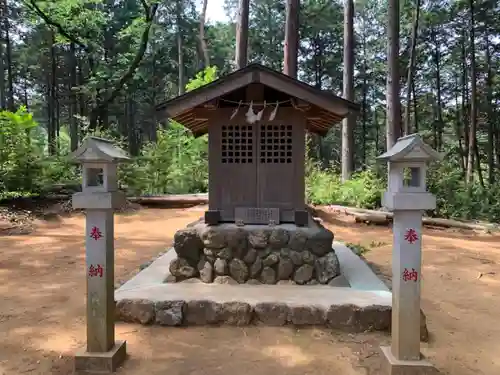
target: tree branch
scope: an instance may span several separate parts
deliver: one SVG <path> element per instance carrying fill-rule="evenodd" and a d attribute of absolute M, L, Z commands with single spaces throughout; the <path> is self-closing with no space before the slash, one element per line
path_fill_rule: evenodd
<path fill-rule="evenodd" d="M 28 0 L 30 1 L 23 0 L 24 4 L 42 18 L 47 25 L 55 27 L 58 33 L 84 50 L 88 55 L 87 55 L 90 72 L 91 75 L 94 71 L 95 65 L 94 60 L 91 54 L 91 51 L 88 45 L 75 36 L 70 34 L 60 23 L 56 21 L 51 18 L 36 4 L 36 0 Z"/>
<path fill-rule="evenodd" d="M 43 19 L 46 24 L 55 27 L 58 32 L 67 39 L 74 43 L 83 49 L 88 53 L 90 52 L 88 46 L 76 37 L 67 32 L 63 26 L 59 23 L 52 19 L 36 4 L 36 0 L 31 0 L 28 2 L 24 1 L 27 7 L 34 11 Z"/>
<path fill-rule="evenodd" d="M 149 39 L 149 35 L 158 6 L 156 2 L 150 7 L 146 2 L 146 0 L 141 0 L 146 16 L 146 26 L 142 34 L 140 44 L 134 59 L 128 69 L 116 83 L 108 96 L 99 103 L 93 111 L 96 115 L 117 97 L 123 87 L 134 75 L 143 58 L 146 51 Z"/>

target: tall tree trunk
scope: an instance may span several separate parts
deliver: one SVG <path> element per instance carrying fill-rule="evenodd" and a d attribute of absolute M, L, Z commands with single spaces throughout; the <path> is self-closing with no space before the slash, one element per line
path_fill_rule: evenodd
<path fill-rule="evenodd" d="M 373 111 L 373 121 L 375 129 L 375 154 L 377 157 L 379 153 L 380 143 L 380 128 L 378 123 L 377 108 L 376 106 Z"/>
<path fill-rule="evenodd" d="M 436 69 L 436 97 L 437 104 L 436 113 L 437 117 L 436 132 L 436 148 L 439 149 L 442 147 L 442 137 L 444 124 L 442 114 L 441 82 L 440 49 L 440 44 L 438 38 L 438 34 L 432 26 L 431 30 L 431 34 L 435 45 L 433 56 Z"/>
<path fill-rule="evenodd" d="M 317 35 L 313 38 L 312 45 L 312 49 L 314 65 L 313 67 L 314 73 L 314 87 L 320 90 L 322 89 L 323 77 L 323 73 L 321 63 L 321 59 L 323 48 L 320 40 Z M 324 163 L 322 151 L 322 140 L 320 136 L 311 132 L 307 132 L 307 137 L 309 141 L 309 156 L 313 159 Z"/>
<path fill-rule="evenodd" d="M 184 51 L 182 20 L 182 0 L 177 0 L 176 7 L 177 5 L 176 13 L 177 35 L 176 34 L 177 40 L 178 64 L 178 94 L 180 95 L 184 94 L 185 90 L 184 64 L 184 58 L 183 49 Z"/>
<path fill-rule="evenodd" d="M 433 121 L 432 122 L 433 140 L 432 147 L 435 149 L 439 148 L 438 147 L 438 121 L 436 120 L 438 111 L 437 108 L 437 104 L 433 101 L 432 108 L 432 117 Z"/>
<path fill-rule="evenodd" d="M 399 61 L 399 32 L 400 28 L 399 19 L 399 0 L 388 0 L 388 9 L 387 58 L 388 65 L 387 82 L 387 92 L 386 96 L 387 108 L 386 141 L 387 150 L 391 148 L 399 137 L 401 127 L 400 126 L 401 119 L 400 112 L 400 92 L 399 71 L 398 67 Z"/>
<path fill-rule="evenodd" d="M 410 110 L 411 94 L 413 90 L 414 80 L 414 75 L 416 55 L 416 50 L 418 31 L 419 20 L 420 10 L 420 0 L 416 0 L 412 30 L 411 43 L 410 56 L 408 68 L 406 102 L 405 114 L 404 127 L 403 131 L 405 135 L 411 133 L 410 124 Z"/>
<path fill-rule="evenodd" d="M 475 48 L 475 29 L 474 6 L 474 0 L 469 0 L 470 18 L 470 47 L 471 49 L 470 53 L 471 63 L 471 102 L 470 117 L 469 140 L 468 158 L 466 180 L 467 184 L 471 184 L 473 180 L 474 164 L 474 160 L 476 145 L 477 112 L 477 106 L 476 71 Z"/>
<path fill-rule="evenodd" d="M 49 130 L 49 154 L 54 156 L 57 152 L 57 133 L 56 98 L 56 89 L 57 91 L 56 82 L 56 69 L 57 61 L 56 63 L 55 38 L 55 32 L 51 29 L 49 33 L 49 37 L 50 67 L 50 73 L 49 92 L 49 96 L 48 100 L 50 104 L 49 107 L 50 114 L 49 115 L 49 121 L 50 125 Z"/>
<path fill-rule="evenodd" d="M 81 92 L 78 94 L 78 98 L 79 116 L 84 117 L 88 111 L 87 110 L 86 105 L 85 94 Z M 83 63 L 82 59 L 77 59 L 78 71 L 77 75 L 78 79 L 78 86 L 82 86 L 85 82 L 84 78 Z"/>
<path fill-rule="evenodd" d="M 363 31 L 363 37 L 362 41 L 363 45 L 363 59 L 362 74 L 363 78 L 362 89 L 362 159 L 363 169 L 366 164 L 366 158 L 367 136 L 367 117 L 368 107 L 367 103 L 368 89 L 368 73 L 367 75 L 368 67 L 366 53 L 366 35 Z"/>
<path fill-rule="evenodd" d="M 7 0 L 4 0 L 4 24 L 6 51 L 7 75 L 8 90 L 7 101 L 7 106 L 10 111 L 15 111 L 14 94 L 13 80 L 12 61 L 12 49 L 10 37 L 10 26 L 8 8 Z"/>
<path fill-rule="evenodd" d="M 77 95 L 76 91 L 77 81 L 77 65 L 76 48 L 74 43 L 70 43 L 69 59 L 70 73 L 70 105 L 69 112 L 70 116 L 69 120 L 70 128 L 70 141 L 71 151 L 77 150 L 79 142 L 78 125 L 76 115 L 78 114 L 77 103 Z"/>
<path fill-rule="evenodd" d="M 4 28 L 5 30 L 5 25 L 4 18 L 6 17 L 4 3 L 7 0 L 2 0 L 2 3 L 0 7 L 0 106 L 2 110 L 6 109 L 6 101 L 5 78 L 5 66 L 4 61 L 5 57 L 4 38 L 5 33 Z"/>
<path fill-rule="evenodd" d="M 478 146 L 477 139 L 476 139 L 474 143 L 475 147 L 474 146 L 475 159 L 476 163 L 476 167 L 478 174 L 478 179 L 482 188 L 485 189 L 485 183 L 483 177 L 481 163 L 481 159 Z"/>
<path fill-rule="evenodd" d="M 202 9 L 200 16 L 199 31 L 200 47 L 203 54 L 204 62 L 204 66 L 205 68 L 210 66 L 210 60 L 207 42 L 206 40 L 205 31 L 206 12 L 207 10 L 208 0 L 203 0 Z"/>
<path fill-rule="evenodd" d="M 28 80 L 25 75 L 25 77 L 23 80 L 23 103 L 27 110 L 29 111 L 30 109 L 28 97 Z M 28 74 L 26 71 L 26 75 Z"/>
<path fill-rule="evenodd" d="M 299 18 L 300 4 L 299 0 L 286 0 L 286 17 L 284 49 L 284 74 L 288 75 L 295 78 L 297 77 L 297 65 L 299 41 Z"/>
<path fill-rule="evenodd" d="M 466 168 L 463 147 L 463 135 L 461 121 L 460 100 L 459 102 L 460 88 L 459 77 L 455 75 L 455 85 L 456 89 L 454 90 L 455 94 L 455 101 L 456 105 L 455 112 L 455 130 L 456 136 L 458 140 L 459 146 L 459 163 L 463 174 L 465 175 Z"/>
<path fill-rule="evenodd" d="M 500 124 L 497 122 L 496 122 L 494 130 L 495 137 L 495 141 L 496 159 L 497 166 L 500 165 Z"/>
<path fill-rule="evenodd" d="M 239 0 L 238 17 L 236 27 L 236 50 L 235 52 L 236 68 L 240 69 L 246 66 L 248 62 L 248 39 L 249 17 L 249 0 Z"/>
<path fill-rule="evenodd" d="M 135 121 L 135 102 L 134 97 L 132 93 L 127 93 L 127 130 L 128 130 L 127 134 L 129 150 L 130 155 L 134 156 L 138 155 L 138 141 L 136 132 Z"/>
<path fill-rule="evenodd" d="M 150 121 L 149 120 L 150 125 L 147 132 L 148 136 L 148 140 L 155 143 L 157 142 L 157 135 L 158 117 L 157 112 L 155 108 L 157 101 L 157 89 L 158 85 L 157 83 L 158 79 L 157 58 L 157 39 L 153 36 L 151 43 L 152 68 L 151 81 L 151 107 L 152 117 Z M 184 83 L 182 82 L 180 80 L 178 84 Z"/>
<path fill-rule="evenodd" d="M 415 132 L 419 132 L 418 110 L 418 99 L 416 93 L 416 86 L 414 80 L 412 83 L 413 108 L 414 114 L 414 130 Z"/>
<path fill-rule="evenodd" d="M 354 100 L 354 12 L 354 0 L 344 0 L 344 53 L 343 76 L 343 97 L 347 100 Z M 343 120 L 342 127 L 342 152 L 341 173 L 342 181 L 349 180 L 354 169 L 354 135 L 355 117 L 351 115 Z"/>
<path fill-rule="evenodd" d="M 487 105 L 486 108 L 487 112 L 488 132 L 488 145 L 487 149 L 488 161 L 488 181 L 489 185 L 493 185 L 495 181 L 495 175 L 494 152 L 495 154 L 494 145 L 494 122 L 495 120 L 493 114 L 493 73 L 491 63 L 491 56 L 489 36 L 487 29 L 484 36 L 485 42 L 487 67 L 486 90 Z"/>
<path fill-rule="evenodd" d="M 461 65 L 462 69 L 461 82 L 461 109 L 463 128 L 464 146 L 463 151 L 464 165 L 468 166 L 468 160 L 469 138 L 469 117 L 467 112 L 468 92 L 467 68 L 466 53 L 466 33 L 463 29 L 461 37 Z"/>

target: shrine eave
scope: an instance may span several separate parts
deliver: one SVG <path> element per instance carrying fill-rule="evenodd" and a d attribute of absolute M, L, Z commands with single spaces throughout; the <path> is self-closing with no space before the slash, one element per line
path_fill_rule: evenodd
<path fill-rule="evenodd" d="M 327 91 L 321 90 L 291 77 L 268 68 L 260 64 L 251 64 L 246 67 L 229 74 L 199 88 L 157 105 L 156 110 L 165 118 L 169 118 L 178 122 L 193 132 L 196 136 L 204 134 L 208 131 L 208 119 L 197 115 L 197 109 L 209 106 L 216 110 L 218 105 L 218 99 L 222 97 L 252 84 L 258 83 L 284 94 L 293 99 L 307 104 L 306 109 L 302 108 L 301 112 L 307 119 L 308 130 L 321 135 L 325 135 L 331 127 L 340 122 L 349 115 L 354 115 L 359 112 L 360 106 L 357 104 L 337 96 Z"/>

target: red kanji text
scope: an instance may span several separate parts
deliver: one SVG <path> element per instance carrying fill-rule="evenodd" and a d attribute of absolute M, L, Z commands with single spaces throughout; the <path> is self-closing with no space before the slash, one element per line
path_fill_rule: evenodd
<path fill-rule="evenodd" d="M 418 280 L 418 273 L 413 267 L 410 272 L 407 268 L 405 268 L 402 277 L 403 275 L 403 281 L 412 281 L 417 282 Z"/>
<path fill-rule="evenodd" d="M 412 228 L 407 230 L 404 236 L 404 239 L 411 244 L 412 244 L 418 240 L 418 235 L 415 229 Z"/>
<path fill-rule="evenodd" d="M 103 277 L 103 271 L 104 271 L 101 265 L 95 265 L 97 266 L 91 265 L 90 264 L 88 276 L 91 277 Z"/>
<path fill-rule="evenodd" d="M 98 239 L 102 238 L 102 234 L 99 228 L 95 226 L 91 229 L 90 237 L 97 241 Z"/>

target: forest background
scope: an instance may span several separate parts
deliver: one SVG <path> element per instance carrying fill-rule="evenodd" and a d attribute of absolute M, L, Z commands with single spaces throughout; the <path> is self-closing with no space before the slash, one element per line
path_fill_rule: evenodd
<path fill-rule="evenodd" d="M 79 171 L 66 157 L 86 135 L 93 134 L 113 138 L 129 151 L 134 160 L 120 169 L 122 185 L 131 195 L 194 193 L 207 191 L 207 136 L 195 138 L 179 124 L 157 118 L 155 104 L 207 83 L 236 69 L 235 61 L 237 20 L 245 3 L 249 8 L 248 61 L 261 63 L 278 71 L 284 70 L 284 40 L 290 0 L 225 0 L 226 21 L 206 22 L 207 0 L 200 4 L 187 0 L 67 0 L 47 1 L 25 0 L 0 0 L 0 199 L 46 194 L 56 186 L 79 183 Z M 308 135 L 307 194 L 310 204 L 339 204 L 369 208 L 377 208 L 386 183 L 384 169 L 374 161 L 399 134 L 418 132 L 431 145 L 446 156 L 431 168 L 429 179 L 430 190 L 438 197 L 438 208 L 431 214 L 443 217 L 500 221 L 500 114 L 498 108 L 500 96 L 500 17 L 500 3 L 496 1 L 425 1 L 374 1 L 302 0 L 296 10 L 299 20 L 298 79 L 342 97 L 346 80 L 352 79 L 354 100 L 361 105 L 361 111 L 351 129 L 337 125 L 323 139 Z M 388 86 L 388 77 L 396 77 L 397 85 Z M 398 52 L 392 61 L 387 51 Z"/>

